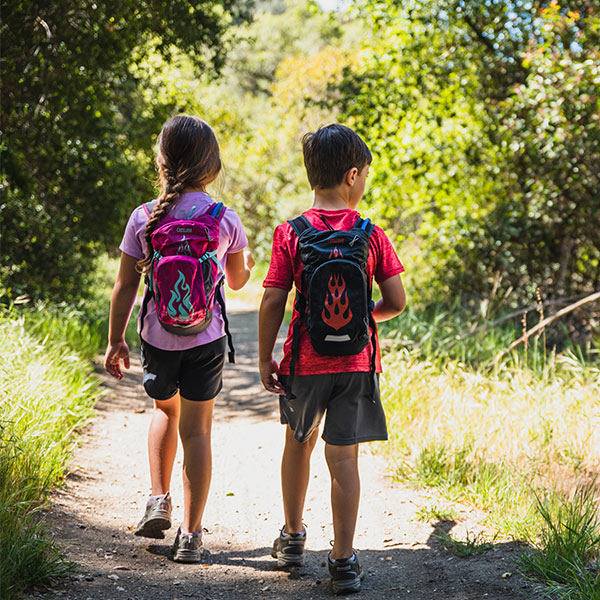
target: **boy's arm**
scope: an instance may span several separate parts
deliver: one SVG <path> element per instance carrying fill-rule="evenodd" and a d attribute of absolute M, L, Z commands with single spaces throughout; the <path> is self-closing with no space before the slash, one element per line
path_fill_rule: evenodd
<path fill-rule="evenodd" d="M 376 302 L 373 312 L 373 317 L 376 322 L 388 320 L 400 314 L 404 309 L 406 305 L 406 294 L 399 274 L 388 278 L 378 284 L 381 292 L 382 298 Z"/>
<path fill-rule="evenodd" d="M 267 391 L 278 394 L 285 394 L 285 389 L 275 376 L 279 373 L 278 363 L 273 359 L 273 352 L 278 333 L 284 316 L 286 303 L 289 291 L 275 287 L 266 287 L 259 310 L 259 367 L 261 382 Z"/>
<path fill-rule="evenodd" d="M 123 360 L 125 369 L 129 369 L 129 350 L 124 338 L 127 325 L 139 287 L 140 275 L 136 268 L 138 259 L 122 252 L 119 270 L 113 290 L 111 300 L 110 311 L 108 345 L 106 350 L 104 366 L 108 373 L 119 379 L 123 378 L 119 361 Z"/>
<path fill-rule="evenodd" d="M 225 269 L 225 273 L 228 286 L 233 290 L 239 290 L 246 284 L 250 276 L 251 269 L 254 267 L 255 263 L 249 251 L 241 251 L 227 254 Z"/>

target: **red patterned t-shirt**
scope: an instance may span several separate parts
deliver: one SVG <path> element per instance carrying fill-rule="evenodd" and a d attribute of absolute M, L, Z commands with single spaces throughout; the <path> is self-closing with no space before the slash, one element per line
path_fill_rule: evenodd
<path fill-rule="evenodd" d="M 303 267 L 297 251 L 298 237 L 287 222 L 275 228 L 270 266 L 266 277 L 263 283 L 263 287 L 275 287 L 290 291 L 293 284 L 298 288 L 302 285 L 301 278 Z M 312 346 L 303 320 L 299 324 L 299 354 L 295 369 L 296 375 L 354 372 L 366 372 L 370 371 L 371 343 L 360 354 L 345 356 L 328 356 L 317 353 Z M 381 228 L 375 226 L 369 242 L 369 253 L 367 265 L 367 275 L 369 282 L 380 282 L 405 271 L 391 243 Z M 348 209 L 334 210 L 311 209 L 303 213 L 315 229 L 324 230 L 328 229 L 320 216 L 325 218 L 332 228 L 338 230 L 350 230 L 359 216 L 359 212 Z M 282 374 L 289 374 L 291 355 L 291 342 L 293 327 L 300 316 L 294 307 L 292 318 L 284 346 L 284 356 L 279 368 Z M 377 372 L 381 372 L 379 345 L 377 341 L 376 368 Z"/>

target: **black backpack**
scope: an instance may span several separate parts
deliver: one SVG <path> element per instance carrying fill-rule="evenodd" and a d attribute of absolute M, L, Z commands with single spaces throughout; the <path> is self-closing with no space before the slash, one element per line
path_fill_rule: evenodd
<path fill-rule="evenodd" d="M 295 305 L 300 317 L 305 323 L 311 343 L 316 352 L 324 355 L 339 356 L 358 354 L 372 341 L 371 372 L 375 373 L 375 326 L 372 315 L 371 283 L 367 275 L 367 262 L 369 250 L 369 240 L 374 228 L 369 219 L 358 218 L 350 231 L 335 231 L 325 218 L 320 216 L 329 229 L 324 231 L 315 229 L 303 215 L 289 222 L 298 237 L 298 251 L 303 267 L 301 292 L 297 288 Z M 292 333 L 290 373 L 288 388 L 292 385 L 298 354 L 299 340 L 298 319 Z"/>

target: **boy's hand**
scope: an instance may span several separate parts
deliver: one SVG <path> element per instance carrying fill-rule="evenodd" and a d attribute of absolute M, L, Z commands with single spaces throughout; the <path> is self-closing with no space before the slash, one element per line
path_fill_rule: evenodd
<path fill-rule="evenodd" d="M 109 343 L 106 351 L 104 365 L 107 372 L 114 377 L 120 380 L 124 378 L 120 365 L 120 361 L 123 360 L 123 365 L 125 369 L 130 369 L 130 358 L 128 344 L 123 340 L 113 344 Z"/>
<path fill-rule="evenodd" d="M 272 359 L 259 362 L 259 369 L 261 382 L 266 390 L 273 393 L 282 395 L 286 393 L 285 389 L 275 376 L 279 374 L 279 368 L 277 362 Z"/>

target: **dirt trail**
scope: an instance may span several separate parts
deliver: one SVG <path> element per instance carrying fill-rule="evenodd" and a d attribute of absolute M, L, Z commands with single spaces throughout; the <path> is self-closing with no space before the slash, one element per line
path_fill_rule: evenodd
<path fill-rule="evenodd" d="M 279 471 L 284 429 L 278 422 L 277 398 L 263 391 L 256 374 L 257 338 L 256 312 L 230 312 L 238 363 L 226 366 L 223 391 L 217 400 L 213 433 L 213 481 L 204 520 L 206 546 L 210 551 L 209 561 L 198 565 L 181 565 L 170 560 L 170 546 L 182 514 L 179 452 L 173 478 L 174 524 L 164 540 L 148 540 L 133 536 L 131 530 L 140 518 L 150 488 L 145 445 L 152 404 L 142 391 L 140 363 L 136 360 L 122 383 L 112 379 L 97 369 L 105 390 L 95 417 L 76 449 L 65 488 L 55 494 L 53 507 L 48 516 L 52 531 L 66 550 L 68 558 L 79 564 L 79 572 L 43 595 L 45 599 L 102 600 L 114 599 L 135 600 L 283 598 L 312 599 L 331 598 L 325 563 L 332 533 L 329 503 L 329 483 L 321 440 L 315 451 L 305 513 L 308 535 L 306 566 L 290 571 L 276 570 L 269 548 L 282 522 Z M 379 600 L 383 598 L 481 600 L 542 598 L 517 572 L 512 562 L 518 551 L 512 543 L 498 544 L 489 552 L 466 559 L 455 558 L 440 548 L 434 537 L 436 528 L 477 530 L 478 513 L 461 506 L 459 523 L 426 524 L 414 518 L 419 508 L 436 502 L 436 498 L 395 483 L 386 474 L 385 459 L 364 445 L 360 460 L 363 492 L 355 542 L 367 575 L 359 599 Z"/>

